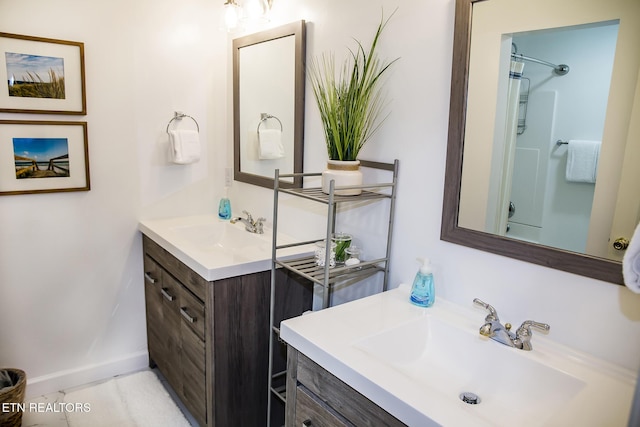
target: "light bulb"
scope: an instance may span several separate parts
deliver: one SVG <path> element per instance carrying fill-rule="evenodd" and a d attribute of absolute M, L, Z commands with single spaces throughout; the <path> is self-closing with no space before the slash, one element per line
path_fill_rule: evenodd
<path fill-rule="evenodd" d="M 247 21 L 255 22 L 268 20 L 268 14 L 269 8 L 266 0 L 247 0 L 243 5 L 244 16 L 245 16 Z"/>
<path fill-rule="evenodd" d="M 234 0 L 228 0 L 224 5 L 224 9 L 222 17 L 223 18 L 222 27 L 228 31 L 233 31 L 238 25 L 240 19 L 242 15 L 242 9 L 236 4 Z"/>

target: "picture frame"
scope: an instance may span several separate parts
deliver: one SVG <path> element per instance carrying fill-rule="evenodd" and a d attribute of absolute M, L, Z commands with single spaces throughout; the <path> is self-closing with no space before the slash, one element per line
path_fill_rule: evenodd
<path fill-rule="evenodd" d="M 0 32 L 0 112 L 81 115 L 86 115 L 84 44 L 80 42 L 37 37 Z"/>
<path fill-rule="evenodd" d="M 24 194 L 82 191 L 90 191 L 90 181 L 87 130 L 87 123 L 78 121 L 39 121 L 17 120 L 0 120 L 0 196 Z"/>

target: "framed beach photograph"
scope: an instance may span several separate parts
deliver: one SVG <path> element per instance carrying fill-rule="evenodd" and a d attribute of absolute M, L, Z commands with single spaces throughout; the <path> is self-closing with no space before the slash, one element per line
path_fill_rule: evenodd
<path fill-rule="evenodd" d="M 24 121 L 0 120 L 0 195 L 7 195 L 79 191 L 90 191 L 89 160 L 88 155 L 87 122 L 43 121 Z"/>
<path fill-rule="evenodd" d="M 0 32 L 0 112 L 60 114 L 86 115 L 86 110 L 84 55 L 84 43 L 20 35 Z"/>

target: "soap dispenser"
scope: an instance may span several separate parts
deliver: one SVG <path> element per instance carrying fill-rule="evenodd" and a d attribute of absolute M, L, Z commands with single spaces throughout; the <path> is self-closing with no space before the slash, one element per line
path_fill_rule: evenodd
<path fill-rule="evenodd" d="M 220 219 L 227 220 L 231 219 L 231 208 L 230 201 L 228 198 L 224 197 L 220 199 L 218 211 L 218 215 Z"/>
<path fill-rule="evenodd" d="M 429 258 L 416 258 L 422 264 L 415 276 L 411 291 L 410 302 L 415 305 L 422 307 L 431 307 L 435 301 L 435 290 L 434 281 L 431 264 Z"/>
<path fill-rule="evenodd" d="M 226 220 L 230 220 L 231 218 L 231 206 L 230 201 L 226 192 L 225 190 L 225 196 L 220 199 L 218 209 L 218 217 L 221 219 Z"/>

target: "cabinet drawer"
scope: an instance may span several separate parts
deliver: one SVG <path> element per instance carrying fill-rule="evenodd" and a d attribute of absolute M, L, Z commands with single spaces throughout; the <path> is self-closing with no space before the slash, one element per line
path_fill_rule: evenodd
<path fill-rule="evenodd" d="M 204 340 L 205 326 L 205 309 L 204 304 L 189 291 L 184 286 L 181 290 L 180 299 L 180 313 L 182 322 L 191 328 L 201 340 Z"/>
<path fill-rule="evenodd" d="M 351 427 L 354 426 L 314 396 L 303 386 L 298 386 L 296 395 L 295 420 L 294 427 Z"/>
<path fill-rule="evenodd" d="M 361 426 L 390 427 L 407 427 L 403 423 L 335 376 L 301 353 L 289 348 L 297 353 L 297 369 L 296 373 L 297 379 L 312 395 L 321 396 L 323 403 L 329 406 L 351 423 Z"/>
<path fill-rule="evenodd" d="M 175 277 L 192 292 L 200 298 L 204 299 L 206 292 L 207 281 L 205 280 L 184 264 L 147 236 L 143 236 L 143 248 L 145 253 L 161 265 L 168 272 Z"/>

